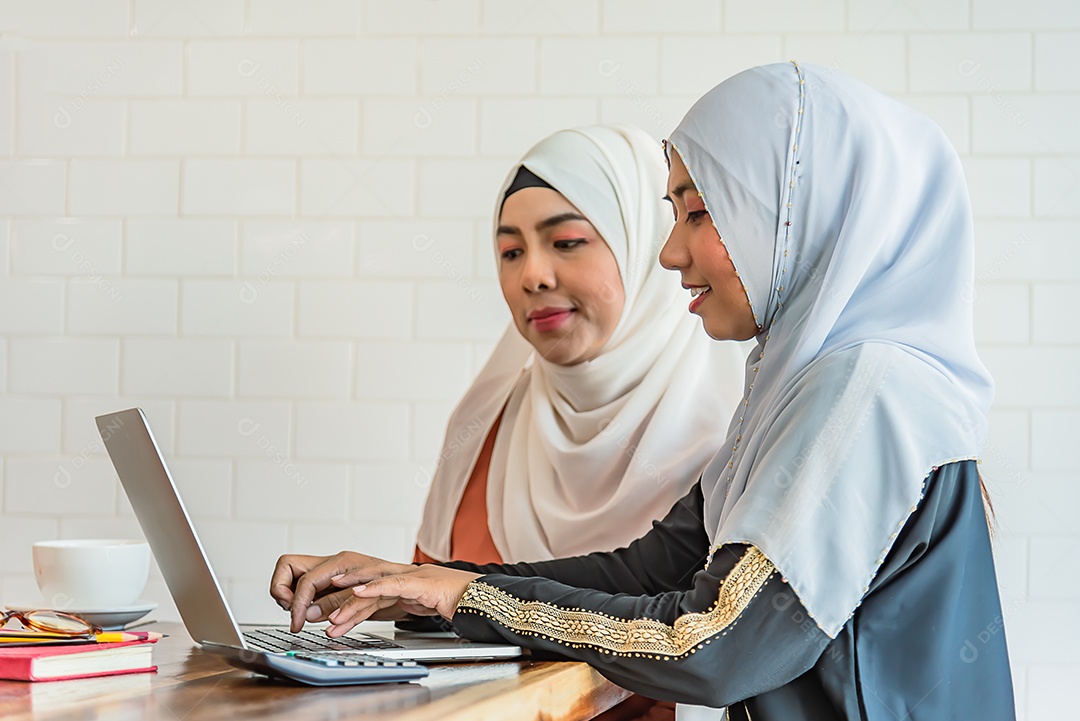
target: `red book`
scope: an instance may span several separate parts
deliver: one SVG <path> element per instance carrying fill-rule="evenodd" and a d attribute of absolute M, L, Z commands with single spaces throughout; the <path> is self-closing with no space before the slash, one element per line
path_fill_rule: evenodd
<path fill-rule="evenodd" d="M 0 679 L 31 681 L 59 680 L 156 671 L 157 667 L 152 664 L 152 641 L 139 640 L 113 643 L 97 643 L 58 645 L 0 647 Z"/>

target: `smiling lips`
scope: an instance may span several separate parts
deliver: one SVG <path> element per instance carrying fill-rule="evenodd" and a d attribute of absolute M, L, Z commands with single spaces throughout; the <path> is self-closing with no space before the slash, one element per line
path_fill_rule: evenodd
<path fill-rule="evenodd" d="M 689 312 L 695 311 L 704 301 L 708 294 L 711 290 L 711 286 L 693 286 L 683 285 L 691 292 L 692 300 L 688 307 Z"/>
<path fill-rule="evenodd" d="M 572 308 L 555 308 L 545 307 L 530 312 L 527 317 L 529 321 L 536 330 L 540 332 L 549 332 L 557 329 L 565 323 L 576 310 Z"/>

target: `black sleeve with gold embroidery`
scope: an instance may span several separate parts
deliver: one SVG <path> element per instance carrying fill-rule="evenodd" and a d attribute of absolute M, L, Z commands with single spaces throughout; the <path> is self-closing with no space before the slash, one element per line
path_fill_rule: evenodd
<path fill-rule="evenodd" d="M 513 576 L 543 577 L 571 586 L 615 593 L 650 595 L 672 590 L 689 590 L 694 573 L 703 567 L 708 555 L 710 541 L 703 527 L 703 499 L 699 485 L 695 484 L 688 493 L 673 506 L 664 519 L 654 522 L 651 531 L 626 547 L 611 551 L 541 562 L 509 564 L 474 564 L 457 560 L 439 565 L 480 573 Z"/>
<path fill-rule="evenodd" d="M 481 641 L 508 642 L 590 663 L 604 676 L 631 691 L 662 700 L 721 707 L 784 685 L 810 669 L 831 640 L 811 621 L 769 560 L 753 546 L 731 545 L 717 550 L 707 568 L 695 574 L 689 590 L 639 596 L 572 587 L 544 578 L 490 574 L 470 584 L 453 617 L 453 629 L 464 637 Z"/>

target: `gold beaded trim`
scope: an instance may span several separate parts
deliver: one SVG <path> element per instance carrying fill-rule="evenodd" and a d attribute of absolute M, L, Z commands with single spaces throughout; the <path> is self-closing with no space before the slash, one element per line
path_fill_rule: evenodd
<path fill-rule="evenodd" d="M 537 636 L 575 648 L 590 647 L 617 655 L 671 659 L 693 653 L 734 622 L 776 570 L 770 560 L 755 547 L 750 547 L 722 583 L 716 603 L 707 612 L 683 614 L 671 626 L 652 619 L 624 619 L 578 608 L 567 609 L 539 601 L 523 601 L 492 585 L 478 581 L 470 583 L 456 610 L 482 615 L 518 633 Z"/>

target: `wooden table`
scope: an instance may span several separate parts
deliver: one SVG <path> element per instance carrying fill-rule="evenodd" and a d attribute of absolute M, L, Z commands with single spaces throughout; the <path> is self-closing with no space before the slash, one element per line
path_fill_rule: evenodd
<path fill-rule="evenodd" d="M 0 717 L 6 721 L 29 719 L 93 719 L 191 721 L 214 719 L 237 721 L 244 719 L 399 719 L 403 721 L 453 721 L 590 719 L 628 697 L 628 692 L 610 683 L 584 663 L 515 661 L 511 662 L 432 665 L 431 675 L 418 683 L 322 688 L 283 684 L 230 667 L 217 658 L 199 650 L 179 623 L 160 623 L 145 628 L 170 634 L 156 644 L 153 657 L 159 672 L 78 680 L 32 683 L 0 681 Z"/>

